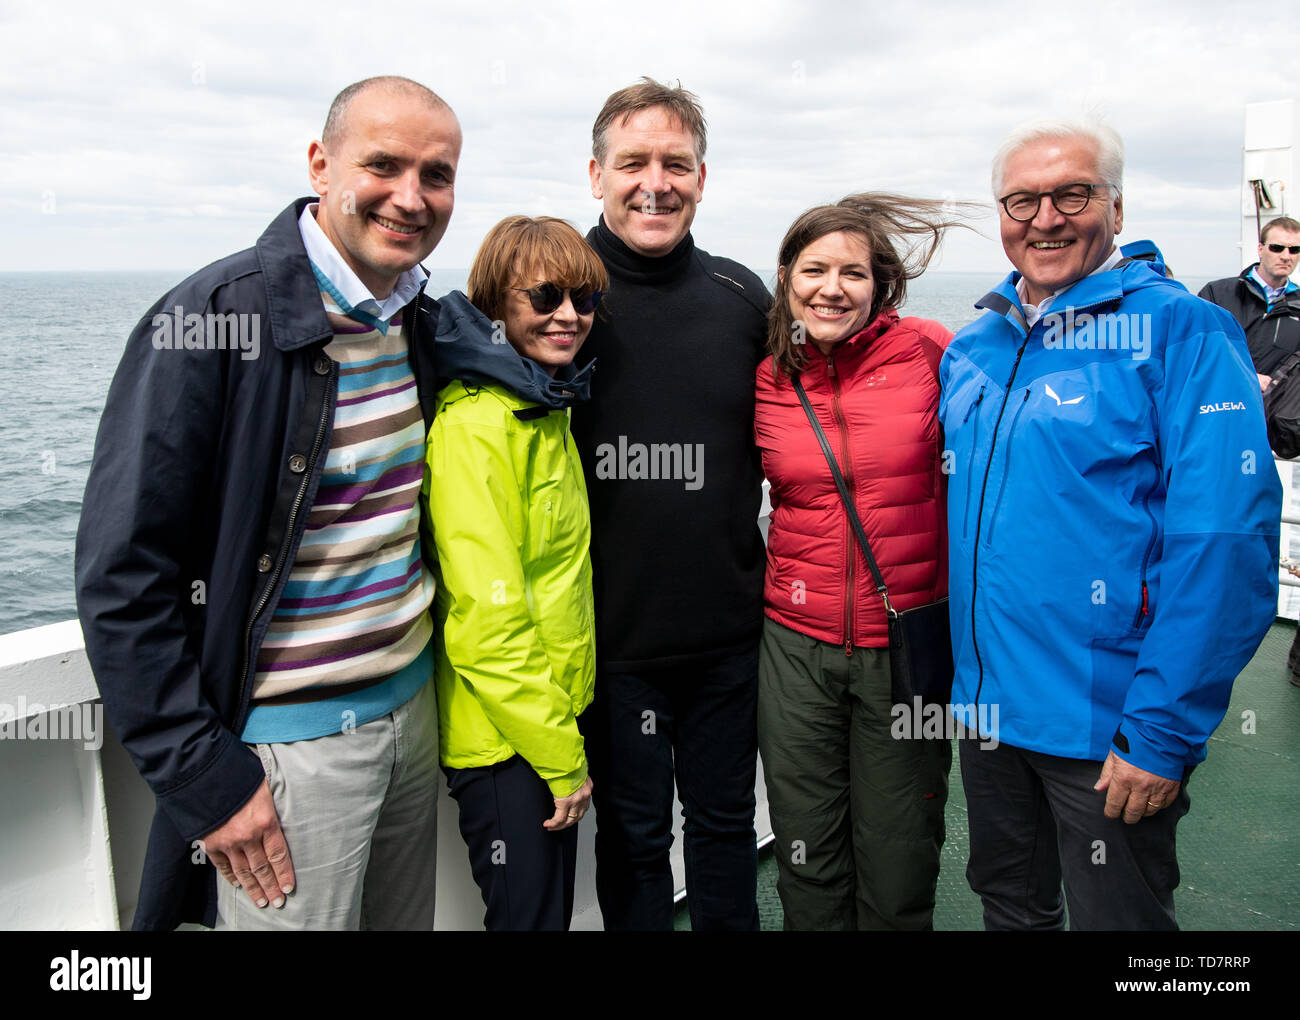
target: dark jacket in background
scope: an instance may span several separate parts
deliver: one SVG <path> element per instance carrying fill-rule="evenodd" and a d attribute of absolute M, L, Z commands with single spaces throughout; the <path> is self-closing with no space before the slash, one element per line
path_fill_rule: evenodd
<path fill-rule="evenodd" d="M 1271 375 L 1286 357 L 1300 349 L 1300 289 L 1289 288 L 1270 308 L 1264 291 L 1251 274 L 1260 263 L 1255 263 L 1236 277 L 1213 281 L 1202 288 L 1198 296 L 1228 310 L 1234 316 L 1245 332 L 1251 357 L 1258 374 Z"/>

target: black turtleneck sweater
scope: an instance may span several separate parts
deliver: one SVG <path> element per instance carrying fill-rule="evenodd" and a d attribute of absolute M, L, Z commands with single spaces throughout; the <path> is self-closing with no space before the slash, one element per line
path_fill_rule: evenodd
<path fill-rule="evenodd" d="M 761 465 L 753 438 L 755 371 L 763 355 L 769 294 L 757 277 L 743 266 L 696 249 L 690 234 L 666 256 L 652 259 L 633 252 L 600 219 L 587 238 L 610 272 L 609 292 L 578 358 L 579 365 L 597 359 L 590 403 L 573 409 L 572 428 L 584 464 L 592 515 L 598 657 L 604 671 L 633 672 L 709 661 L 753 647 L 761 632 L 764 549 L 757 522 L 761 498 Z"/>

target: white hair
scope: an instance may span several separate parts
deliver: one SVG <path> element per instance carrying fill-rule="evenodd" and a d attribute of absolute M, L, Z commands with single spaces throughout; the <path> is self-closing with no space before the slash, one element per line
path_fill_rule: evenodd
<path fill-rule="evenodd" d="M 1120 193 L 1122 188 L 1124 153 L 1122 140 L 1116 131 L 1099 119 L 1092 118 L 1085 120 L 1044 119 L 1022 124 L 1010 133 L 994 156 L 992 167 L 992 184 L 994 197 L 1000 199 L 1005 166 L 1010 157 L 1028 144 L 1047 139 L 1083 138 L 1093 143 L 1097 154 L 1096 169 L 1102 183 Z"/>

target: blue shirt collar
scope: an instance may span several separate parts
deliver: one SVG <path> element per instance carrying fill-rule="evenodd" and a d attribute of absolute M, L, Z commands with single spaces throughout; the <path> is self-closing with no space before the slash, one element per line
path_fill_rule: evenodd
<path fill-rule="evenodd" d="M 1300 289 L 1293 281 L 1287 279 L 1282 287 L 1272 287 L 1264 279 L 1260 273 L 1258 263 L 1250 269 L 1250 278 L 1258 284 L 1265 295 L 1270 308 L 1283 294 Z"/>

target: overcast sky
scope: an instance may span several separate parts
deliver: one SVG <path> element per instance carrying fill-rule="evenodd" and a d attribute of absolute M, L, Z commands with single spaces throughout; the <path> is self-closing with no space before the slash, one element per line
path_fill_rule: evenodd
<path fill-rule="evenodd" d="M 708 178 L 693 230 L 700 246 L 767 271 L 785 228 L 800 211 L 854 191 L 882 189 L 989 202 L 988 161 L 1007 130 L 1028 118 L 1098 112 L 1119 130 L 1127 145 L 1124 241 L 1151 237 L 1180 275 L 1227 275 L 1238 270 L 1239 181 L 1245 103 L 1300 98 L 1297 21 L 1278 3 L 1179 2 L 968 5 L 934 1 L 903 12 L 901 4 L 692 0 L 625 5 L 504 0 L 476 4 L 427 2 L 309 3 L 239 0 L 185 6 L 148 0 L 125 7 L 84 0 L 33 3 L 0 0 L 0 239 L 0 269 L 163 269 L 182 274 L 254 242 L 271 217 L 307 188 L 306 151 L 340 87 L 371 74 L 400 73 L 428 85 L 450 102 L 465 129 L 454 216 L 429 268 L 467 267 L 486 229 L 508 213 L 552 214 L 589 228 L 600 211 L 587 183 L 591 122 L 607 94 L 645 75 L 680 81 L 702 98 L 709 121 Z M 991 213 L 976 223 L 986 237 L 954 235 L 945 250 L 942 269 L 1006 272 Z"/>

